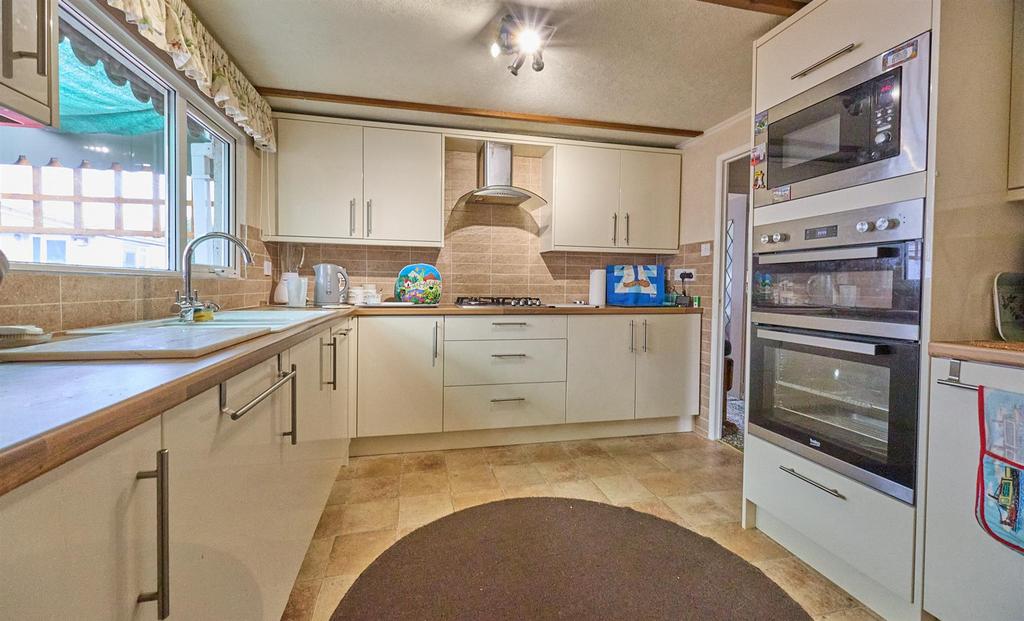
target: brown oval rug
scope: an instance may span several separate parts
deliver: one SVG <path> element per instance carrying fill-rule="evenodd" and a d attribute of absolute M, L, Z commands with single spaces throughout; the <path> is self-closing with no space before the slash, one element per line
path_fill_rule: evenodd
<path fill-rule="evenodd" d="M 711 540 L 665 520 L 627 508 L 581 500 L 557 498 L 522 498 L 494 502 L 459 511 L 411 532 L 378 557 L 355 581 L 332 616 L 333 620 L 452 619 L 669 619 L 789 621 L 811 619 L 800 606 L 762 572 Z"/>

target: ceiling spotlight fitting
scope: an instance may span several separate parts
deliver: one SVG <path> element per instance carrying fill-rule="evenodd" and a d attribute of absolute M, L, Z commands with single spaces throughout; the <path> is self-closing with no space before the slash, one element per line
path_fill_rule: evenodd
<path fill-rule="evenodd" d="M 507 14 L 501 19 L 496 40 L 490 45 L 490 54 L 495 58 L 502 54 L 514 57 L 513 61 L 507 68 L 512 75 L 517 76 L 527 57 L 532 57 L 531 68 L 538 72 L 544 69 L 543 50 L 544 46 L 551 38 L 555 30 L 552 26 L 530 24 L 520 20 L 511 14 Z"/>

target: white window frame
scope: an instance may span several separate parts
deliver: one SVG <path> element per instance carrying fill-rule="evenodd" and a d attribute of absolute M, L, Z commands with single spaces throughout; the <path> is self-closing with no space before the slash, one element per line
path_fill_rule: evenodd
<path fill-rule="evenodd" d="M 94 0 L 60 0 L 60 8 L 98 27 L 114 46 L 137 61 L 152 75 L 171 88 L 166 109 L 174 111 L 165 147 L 165 158 L 167 170 L 167 205 L 175 208 L 168 213 L 168 269 L 162 270 L 22 262 L 10 262 L 13 270 L 138 275 L 181 275 L 182 269 L 181 260 L 185 245 L 185 215 L 186 177 L 188 152 L 186 148 L 187 112 L 191 112 L 228 143 L 230 184 L 229 193 L 229 232 L 237 236 L 246 222 L 246 181 L 248 138 L 208 97 L 199 92 L 194 83 L 169 65 L 166 55 L 160 56 L 139 40 L 137 34 L 130 31 L 135 26 L 120 23 Z M 212 275 L 230 278 L 241 278 L 236 248 L 231 255 L 230 267 L 193 264 L 193 275 Z"/>

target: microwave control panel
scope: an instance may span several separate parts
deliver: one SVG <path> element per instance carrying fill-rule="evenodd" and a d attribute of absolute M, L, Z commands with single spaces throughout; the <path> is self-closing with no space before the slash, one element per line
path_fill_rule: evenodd
<path fill-rule="evenodd" d="M 902 69 L 898 68 L 875 79 L 873 84 L 872 119 L 872 135 L 869 154 L 869 158 L 873 161 L 897 155 L 900 150 L 899 132 L 900 118 L 900 73 Z"/>

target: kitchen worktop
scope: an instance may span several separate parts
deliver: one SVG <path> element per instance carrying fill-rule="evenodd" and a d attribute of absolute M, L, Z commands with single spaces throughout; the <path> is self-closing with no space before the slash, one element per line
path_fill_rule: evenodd
<path fill-rule="evenodd" d="M 0 496 L 9 491 L 213 387 L 260 362 L 311 337 L 317 331 L 348 316 L 423 315 L 476 315 L 701 314 L 702 308 L 650 307 L 489 307 L 463 308 L 451 305 L 432 307 L 379 307 L 339 308 L 330 313 L 310 313 L 312 319 L 287 330 L 262 335 L 198 358 L 147 360 L 0 363 L 0 482 Z"/>
<path fill-rule="evenodd" d="M 961 341 L 959 342 L 933 342 L 929 344 L 929 352 L 930 356 L 954 358 L 960 360 L 1005 365 L 1024 368 L 1024 342 L 986 341 Z"/>

